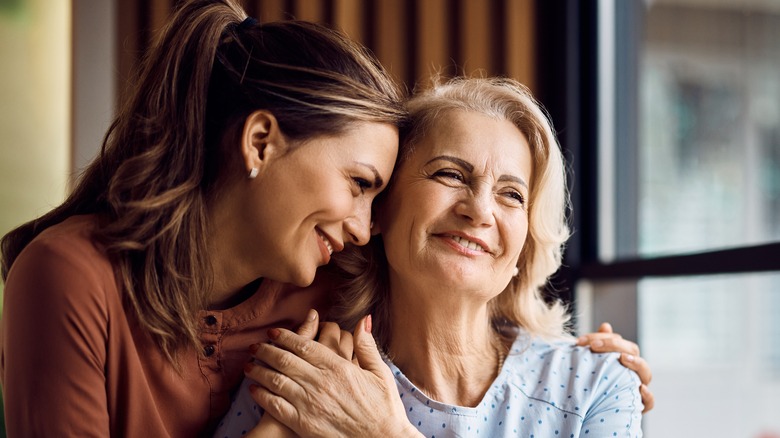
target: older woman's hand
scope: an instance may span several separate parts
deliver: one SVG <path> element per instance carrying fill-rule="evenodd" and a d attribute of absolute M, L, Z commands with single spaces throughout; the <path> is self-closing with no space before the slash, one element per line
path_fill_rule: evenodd
<path fill-rule="evenodd" d="M 636 372 L 642 383 L 640 387 L 640 391 L 644 407 L 643 414 L 654 408 L 654 396 L 647 386 L 652 381 L 652 372 L 649 365 L 640 355 L 638 344 L 622 338 L 620 334 L 614 333 L 611 325 L 605 322 L 601 324 L 597 332 L 584 335 L 579 337 L 577 341 L 577 345 L 590 347 L 592 351 L 601 353 L 604 352 L 616 352 L 621 353 L 620 362 L 626 367 Z"/>
<path fill-rule="evenodd" d="M 350 360 L 346 350 L 347 338 L 343 339 L 339 330 L 331 325 L 324 325 L 321 340 L 329 345 L 323 345 L 284 329 L 269 329 L 269 336 L 274 344 L 260 344 L 254 353 L 255 357 L 268 366 L 255 366 L 246 375 L 260 384 L 252 388 L 253 399 L 265 410 L 300 435 L 313 436 L 420 436 L 407 419 L 390 370 L 383 362 L 370 332 L 370 316 L 360 321 L 353 335 L 355 361 Z M 338 345 L 334 344 L 338 330 Z"/>

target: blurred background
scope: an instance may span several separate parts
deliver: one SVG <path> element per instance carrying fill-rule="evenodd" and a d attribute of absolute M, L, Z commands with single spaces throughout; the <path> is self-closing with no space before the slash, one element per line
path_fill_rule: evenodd
<path fill-rule="evenodd" d="M 565 268 L 550 282 L 550 294 L 572 303 L 579 332 L 592 330 L 602 321 L 611 321 L 618 332 L 639 343 L 654 372 L 655 409 L 642 419 L 647 438 L 706 436 L 711 437 L 780 438 L 780 246 L 780 0 L 244 0 L 247 12 L 264 22 L 294 18 L 320 22 L 342 30 L 371 49 L 394 76 L 411 90 L 428 85 L 430 75 L 509 75 L 527 84 L 550 112 L 572 172 L 573 235 L 566 253 Z M 169 0 L 0 0 L 0 235 L 60 203 L 80 170 L 97 152 L 135 65 L 178 1 Z"/>

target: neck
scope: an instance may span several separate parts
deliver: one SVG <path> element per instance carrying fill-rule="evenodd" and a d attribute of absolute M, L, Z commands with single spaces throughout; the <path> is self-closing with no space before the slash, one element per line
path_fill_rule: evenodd
<path fill-rule="evenodd" d="M 491 326 L 487 304 L 465 303 L 447 296 L 446 292 L 437 295 L 429 292 L 417 293 L 407 289 L 403 293 L 393 288 L 390 318 L 391 335 L 388 354 L 394 362 L 414 384 L 434 400 L 449 404 L 472 407 L 478 405 L 497 376 L 499 364 L 503 359 L 506 349 Z"/>
<path fill-rule="evenodd" d="M 235 220 L 229 212 L 236 212 L 226 204 L 227 200 L 223 199 L 209 206 L 212 213 L 209 219 L 209 233 L 207 237 L 209 259 L 212 270 L 212 288 L 210 292 L 208 306 L 212 309 L 223 309 L 235 306 L 253 294 L 257 287 L 251 287 L 256 281 L 264 276 L 258 269 L 259 264 L 248 250 L 245 236 L 241 235 L 242 227 L 236 225 Z"/>

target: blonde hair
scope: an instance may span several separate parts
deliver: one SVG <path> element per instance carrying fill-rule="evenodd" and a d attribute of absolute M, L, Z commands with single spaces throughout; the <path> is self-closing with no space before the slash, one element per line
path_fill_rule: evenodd
<path fill-rule="evenodd" d="M 86 169 L 74 191 L 63 204 L 42 217 L 22 225 L 2 239 L 2 275 L 4 279 L 24 247 L 42 231 L 76 214 L 98 214 L 101 222 L 93 238 L 102 243 L 112 261 L 128 312 L 132 313 L 167 358 L 175 364 L 177 351 L 188 345 L 199 350 L 197 312 L 205 308 L 212 281 L 206 246 L 210 200 L 218 196 L 230 178 L 238 178 L 235 165 L 239 161 L 236 143 L 247 116 L 259 108 L 274 113 L 283 134 L 293 141 L 345 132 L 355 120 L 399 124 L 405 117 L 402 93 L 380 64 L 362 47 L 337 32 L 312 23 L 288 22 L 260 24 L 250 19 L 234 0 L 194 0 L 183 2 L 145 57 L 139 74 L 105 138 L 101 153 Z"/>
<path fill-rule="evenodd" d="M 519 274 L 511 280 L 504 291 L 489 303 L 494 324 L 520 326 L 532 335 L 553 339 L 566 336 L 567 324 L 570 318 L 564 305 L 559 301 L 547 304 L 542 295 L 547 280 L 561 265 L 563 247 L 569 236 L 567 213 L 569 206 L 564 160 L 549 118 L 527 88 L 515 80 L 503 78 L 456 78 L 413 97 L 407 105 L 410 115 L 409 125 L 402 131 L 402 142 L 399 154 L 399 168 L 409 158 L 431 127 L 450 111 L 457 110 L 469 111 L 512 122 L 528 140 L 533 161 L 533 174 L 531 179 L 528 210 L 529 232 L 518 262 Z M 387 264 L 381 239 L 377 236 L 364 248 L 353 248 L 335 257 L 335 266 L 329 269 L 341 277 L 341 287 L 337 290 L 332 316 L 346 326 L 353 326 L 364 314 L 371 313 L 377 322 L 374 326 L 379 345 L 386 347 L 389 341 L 385 321 L 389 318 Z"/>

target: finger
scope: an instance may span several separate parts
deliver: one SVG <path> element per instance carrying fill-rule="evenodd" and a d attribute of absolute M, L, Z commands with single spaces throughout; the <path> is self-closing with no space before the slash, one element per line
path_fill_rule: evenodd
<path fill-rule="evenodd" d="M 286 329 L 275 328 L 268 330 L 269 338 L 280 351 L 288 351 L 291 355 L 285 355 L 277 353 L 278 357 L 264 349 L 263 350 L 266 354 L 278 360 L 288 361 L 278 364 L 284 368 L 279 368 L 274 364 L 266 362 L 274 368 L 285 373 L 290 377 L 296 380 L 314 374 L 312 367 L 316 369 L 329 369 L 334 367 L 339 361 L 344 360 L 339 355 L 320 343 L 302 337 Z M 308 366 L 302 366 L 301 362 L 305 362 Z M 292 361 L 288 356 L 296 359 Z M 290 366 L 289 370 L 285 365 Z M 255 357 L 262 360 L 259 356 Z"/>
<path fill-rule="evenodd" d="M 318 312 L 314 309 L 310 309 L 307 315 L 306 319 L 297 330 L 297 334 L 307 339 L 314 339 L 317 334 L 317 330 L 319 325 L 319 317 Z"/>
<path fill-rule="evenodd" d="M 631 354 L 638 357 L 640 353 L 638 345 L 630 341 L 620 338 L 605 338 L 595 340 L 590 343 L 590 347 L 593 352 L 600 353 L 614 352 Z"/>
<path fill-rule="evenodd" d="M 333 352 L 340 353 L 339 347 L 341 336 L 341 332 L 340 328 L 336 323 L 330 322 L 320 323 L 320 331 L 317 340 L 319 343 L 327 347 Z"/>
<path fill-rule="evenodd" d="M 642 400 L 644 407 L 642 414 L 646 413 L 654 408 L 654 395 L 646 385 L 642 384 L 640 387 L 640 393 L 642 397 Z"/>
<path fill-rule="evenodd" d="M 610 323 L 606 322 L 603 322 L 599 327 L 597 331 L 600 333 L 613 333 L 613 329 Z"/>
<path fill-rule="evenodd" d="M 342 357 L 346 359 L 351 360 L 354 356 L 354 342 L 352 333 L 341 329 L 341 338 L 339 344 L 339 351 Z"/>
<path fill-rule="evenodd" d="M 268 414 L 269 414 L 280 422 L 298 433 L 297 426 L 300 420 L 300 416 L 296 408 L 285 399 L 259 385 L 251 385 L 249 389 L 253 399 Z"/>
<path fill-rule="evenodd" d="M 255 359 L 267 367 L 284 374 L 297 381 L 302 375 L 306 375 L 315 371 L 311 364 L 292 353 L 272 344 L 264 343 L 262 344 L 256 344 L 251 347 L 250 351 Z M 316 344 L 316 341 L 306 340 L 308 342 Z"/>
<path fill-rule="evenodd" d="M 643 385 L 647 385 L 652 381 L 652 372 L 649 365 L 642 357 L 626 353 L 622 353 L 620 359 L 621 364 L 630 369 L 636 372 L 640 379 Z"/>
<path fill-rule="evenodd" d="M 303 391 L 301 387 L 295 382 L 283 374 L 259 364 L 251 362 L 245 365 L 244 370 L 246 376 L 264 387 L 275 394 L 283 397 L 289 399 L 300 396 Z"/>
<path fill-rule="evenodd" d="M 622 339 L 622 335 L 615 333 L 607 333 L 598 332 L 594 333 L 590 333 L 580 336 L 577 340 L 577 345 L 583 346 L 588 345 L 597 340 L 612 339 L 610 338 Z"/>
<path fill-rule="evenodd" d="M 353 335 L 355 356 L 361 368 L 371 371 L 376 375 L 383 376 L 385 372 L 389 370 L 380 355 L 376 345 L 375 340 L 371 332 L 372 328 L 372 319 L 370 314 L 359 321 L 356 327 Z"/>

